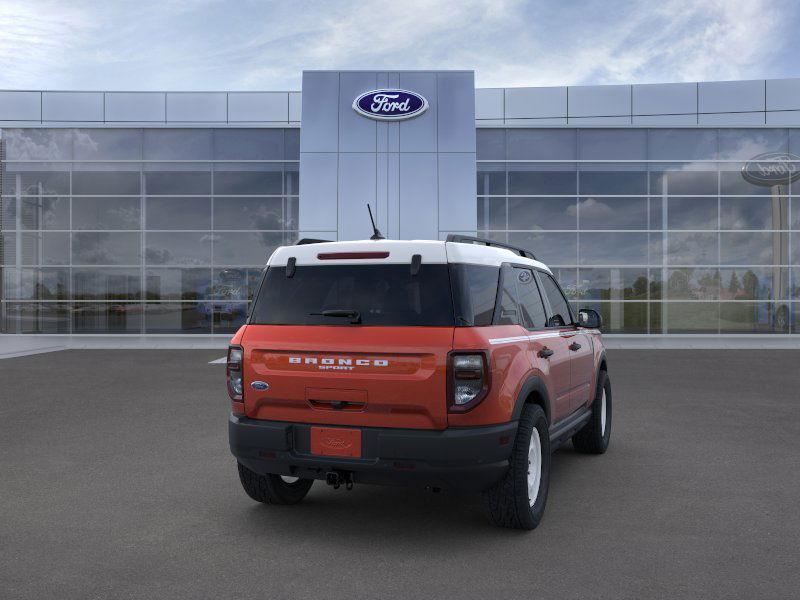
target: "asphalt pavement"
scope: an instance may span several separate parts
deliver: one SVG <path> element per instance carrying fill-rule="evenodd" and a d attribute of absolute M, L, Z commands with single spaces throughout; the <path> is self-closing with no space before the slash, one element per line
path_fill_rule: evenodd
<path fill-rule="evenodd" d="M 212 350 L 73 350 L 0 360 L 0 599 L 126 598 L 397 598 L 636 598 L 791 598 L 800 596 L 800 476 L 800 350 L 609 350 L 609 369 L 615 396 L 611 447 L 604 456 L 583 456 L 566 447 L 555 453 L 546 515 L 537 531 L 523 532 L 494 528 L 484 516 L 479 497 L 392 487 L 356 486 L 353 491 L 334 490 L 317 481 L 304 503 L 293 507 L 262 506 L 251 501 L 242 491 L 227 444 L 228 401 L 224 386 L 224 366 L 207 363 L 222 354 Z"/>

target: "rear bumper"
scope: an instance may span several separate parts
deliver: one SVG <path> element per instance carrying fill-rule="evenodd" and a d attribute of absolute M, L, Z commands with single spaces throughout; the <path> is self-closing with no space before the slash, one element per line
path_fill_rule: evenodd
<path fill-rule="evenodd" d="M 355 483 L 393 484 L 436 487 L 469 491 L 483 491 L 502 478 L 507 469 L 517 427 L 517 421 L 496 425 L 467 428 L 453 428 L 440 431 L 384 428 L 362 428 L 362 457 L 357 459 L 313 455 L 310 451 L 310 424 L 258 420 L 231 414 L 229 420 L 229 438 L 231 451 L 238 461 L 256 473 L 288 475 L 324 480 L 327 473 L 334 470 L 350 473 Z"/>

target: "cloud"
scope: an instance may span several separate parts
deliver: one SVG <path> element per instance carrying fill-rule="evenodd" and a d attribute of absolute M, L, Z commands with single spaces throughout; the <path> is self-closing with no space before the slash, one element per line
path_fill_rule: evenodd
<path fill-rule="evenodd" d="M 656 3 L 634 0 L 611 3 L 592 0 L 558 2 L 511 0 L 404 0 L 338 1 L 300 0 L 293 2 L 224 2 L 209 0 L 142 0 L 135 4 L 76 1 L 66 3 L 7 0 L 0 7 L 0 88 L 192 89 L 299 89 L 302 69 L 474 69 L 480 87 L 685 81 L 794 76 L 797 46 L 793 34 L 800 23 L 800 7 L 788 0 L 662 0 Z"/>

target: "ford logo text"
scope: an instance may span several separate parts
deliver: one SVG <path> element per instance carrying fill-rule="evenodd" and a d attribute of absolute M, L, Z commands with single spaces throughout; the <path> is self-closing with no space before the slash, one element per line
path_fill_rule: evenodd
<path fill-rule="evenodd" d="M 360 95 L 353 102 L 353 109 L 363 116 L 374 119 L 388 121 L 393 121 L 406 119 L 420 115 L 428 109 L 428 101 L 422 96 L 413 92 L 397 89 L 382 89 L 380 90 L 373 90 Z"/>
<path fill-rule="evenodd" d="M 783 152 L 772 152 L 759 155 L 748 161 L 742 169 L 742 176 L 750 183 L 761 186 L 786 185 L 800 179 L 800 156 Z"/>

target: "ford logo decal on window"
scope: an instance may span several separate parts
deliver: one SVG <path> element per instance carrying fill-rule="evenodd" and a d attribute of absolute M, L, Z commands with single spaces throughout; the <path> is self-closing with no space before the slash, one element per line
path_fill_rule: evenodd
<path fill-rule="evenodd" d="M 742 176 L 750 183 L 761 186 L 786 185 L 798 180 L 800 176 L 800 156 L 783 152 L 772 152 L 758 155 L 747 162 L 742 168 Z"/>
<path fill-rule="evenodd" d="M 363 93 L 355 99 L 352 106 L 355 111 L 368 118 L 387 121 L 396 121 L 410 118 L 420 115 L 428 109 L 428 102 L 423 96 L 409 91 L 398 89 L 380 89 Z"/>

